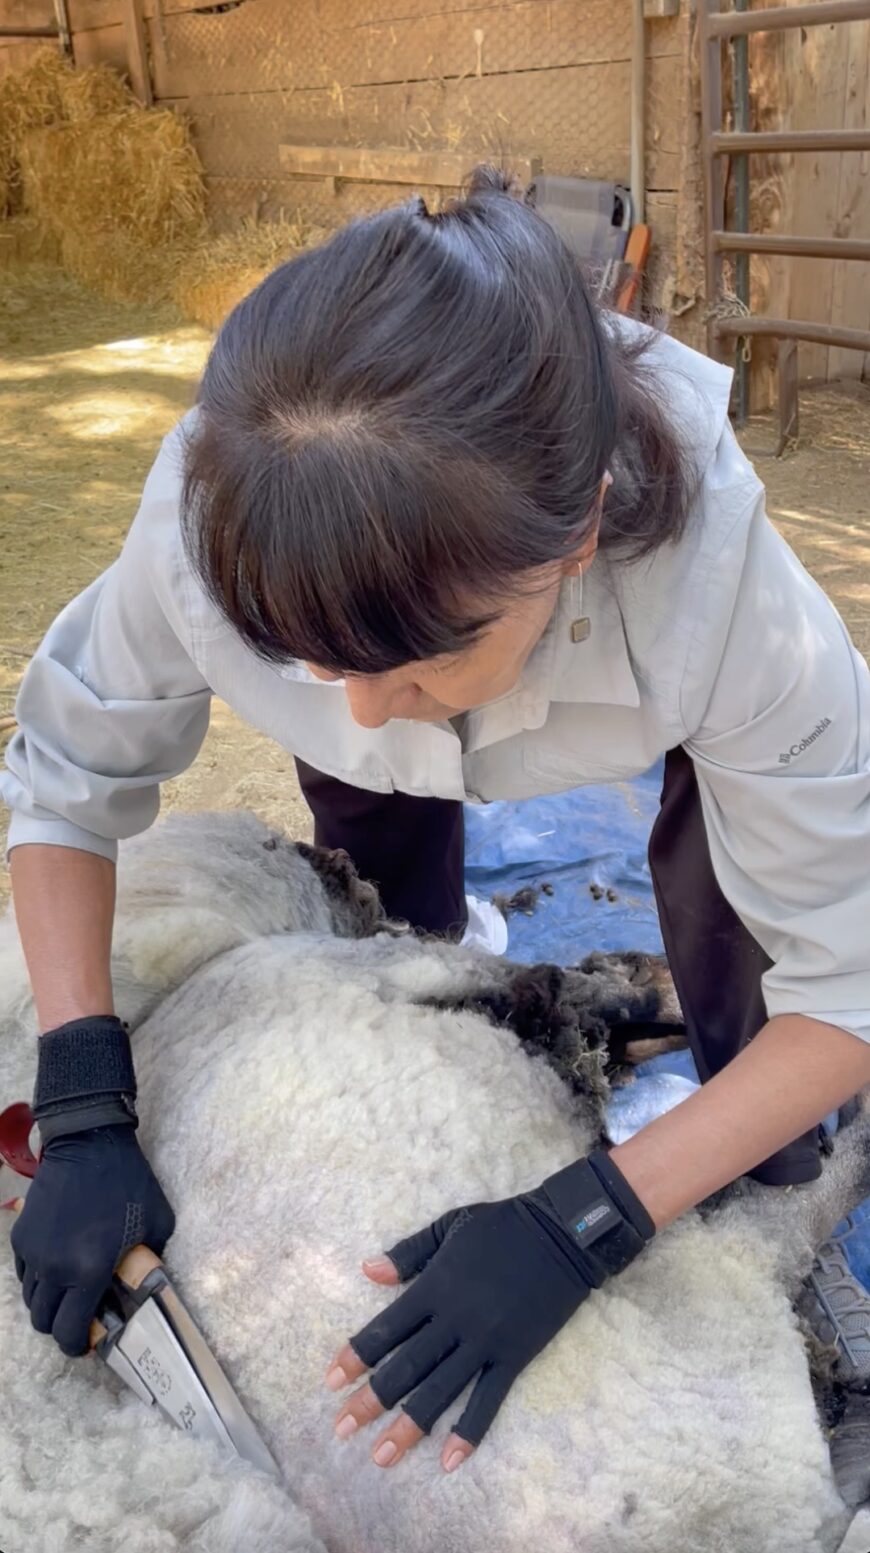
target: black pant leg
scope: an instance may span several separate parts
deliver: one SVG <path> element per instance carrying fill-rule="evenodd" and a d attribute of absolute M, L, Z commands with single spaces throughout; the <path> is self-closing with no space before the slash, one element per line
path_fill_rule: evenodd
<path fill-rule="evenodd" d="M 457 801 L 414 797 L 396 792 L 384 794 L 357 788 L 324 774 L 297 758 L 296 765 L 302 791 L 315 819 L 315 845 L 346 851 L 361 877 L 377 885 L 386 914 L 425 931 L 461 938 L 467 922 L 464 883 L 464 807 Z"/>
<path fill-rule="evenodd" d="M 721 1070 L 768 1021 L 760 979 L 771 963 L 721 892 L 713 870 L 693 762 L 680 747 L 667 753 L 660 811 L 650 837 L 649 858 L 664 944 L 700 1077 L 705 1081 Z M 771 1185 L 789 1185 L 814 1179 L 821 1173 L 818 1129 L 813 1129 L 749 1172 L 755 1179 Z"/>

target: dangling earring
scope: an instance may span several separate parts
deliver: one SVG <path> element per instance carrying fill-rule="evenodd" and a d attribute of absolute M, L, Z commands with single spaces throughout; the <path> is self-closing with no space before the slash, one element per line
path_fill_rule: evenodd
<path fill-rule="evenodd" d="M 589 617 L 582 615 L 583 583 L 583 562 L 577 564 L 577 576 L 572 577 L 572 611 L 573 617 L 570 628 L 571 642 L 582 643 L 591 636 L 591 621 Z M 605 470 L 600 485 L 595 510 L 596 521 L 595 525 L 596 535 L 601 518 L 604 500 L 608 490 L 613 483 L 613 478 L 609 470 Z M 579 578 L 579 595 L 577 587 Z"/>
<path fill-rule="evenodd" d="M 578 565 L 577 576 L 572 577 L 572 611 L 573 617 L 570 628 L 571 642 L 576 643 L 581 643 L 588 639 L 591 633 L 591 622 L 588 616 L 582 616 L 583 582 L 583 572 L 582 565 Z"/>

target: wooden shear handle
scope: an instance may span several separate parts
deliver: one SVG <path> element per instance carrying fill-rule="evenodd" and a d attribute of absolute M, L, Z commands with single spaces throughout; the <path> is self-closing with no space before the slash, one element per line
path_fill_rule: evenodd
<path fill-rule="evenodd" d="M 126 1253 L 115 1272 L 115 1276 L 131 1290 L 137 1290 L 149 1274 L 162 1266 L 160 1259 L 145 1245 L 139 1244 Z M 107 1335 L 107 1329 L 96 1317 L 91 1323 L 89 1331 L 89 1348 L 94 1349 Z"/>

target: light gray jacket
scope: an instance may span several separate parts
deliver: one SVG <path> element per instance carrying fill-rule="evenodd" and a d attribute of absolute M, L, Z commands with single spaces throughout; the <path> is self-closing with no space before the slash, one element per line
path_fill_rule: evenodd
<path fill-rule="evenodd" d="M 298 662 L 279 668 L 258 660 L 208 602 L 183 553 L 179 527 L 180 459 L 184 421 L 165 439 L 145 486 L 140 508 L 118 561 L 61 613 L 25 674 L 17 706 L 20 729 L 9 745 L 0 791 L 13 812 L 9 846 L 48 842 L 115 856 L 118 841 L 149 827 L 158 812 L 160 783 L 192 763 L 206 734 L 213 692 L 290 752 L 360 788 L 483 801 L 553 792 L 589 782 L 622 780 L 647 769 L 664 750 L 683 744 L 695 763 L 715 873 L 726 897 L 775 964 L 763 979 L 768 1011 L 805 1013 L 870 1038 L 870 675 L 833 607 L 765 517 L 763 488 L 727 425 L 730 372 L 662 336 L 651 359 L 702 478 L 686 537 L 637 563 L 599 554 L 586 578 L 582 611 L 592 619 L 591 637 L 579 645 L 570 641 L 571 591 L 566 584 L 555 615 L 514 691 L 451 726 L 394 721 L 375 731 L 354 725 L 341 683 L 320 683 Z"/>

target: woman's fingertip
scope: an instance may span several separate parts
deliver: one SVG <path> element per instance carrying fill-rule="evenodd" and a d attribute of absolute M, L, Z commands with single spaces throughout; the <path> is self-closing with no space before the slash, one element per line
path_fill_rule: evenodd
<path fill-rule="evenodd" d="M 450 1473 L 456 1470 L 467 1458 L 467 1453 L 461 1449 L 455 1447 L 447 1456 L 444 1462 L 444 1468 L 445 1472 Z"/>
<path fill-rule="evenodd" d="M 364 1274 L 372 1281 L 383 1283 L 392 1283 L 397 1281 L 397 1274 L 394 1264 L 386 1257 L 380 1256 L 364 1260 L 362 1266 Z"/>

